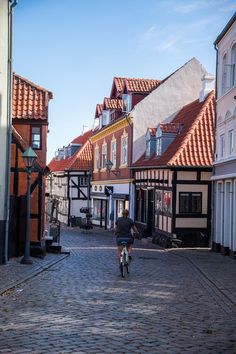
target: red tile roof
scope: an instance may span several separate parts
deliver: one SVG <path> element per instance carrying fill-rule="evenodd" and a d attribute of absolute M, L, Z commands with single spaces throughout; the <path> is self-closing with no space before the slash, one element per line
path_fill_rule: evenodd
<path fill-rule="evenodd" d="M 88 131 L 74 139 L 75 140 L 72 140 L 71 144 L 80 144 L 82 145 L 92 136 L 93 132 L 94 131 L 90 130 Z"/>
<path fill-rule="evenodd" d="M 12 105 L 12 114 L 13 118 L 24 119 L 38 119 L 47 120 L 48 116 L 48 104 L 49 100 L 53 98 L 53 94 L 49 91 L 20 76 L 14 73 L 13 76 L 13 82 Z"/>
<path fill-rule="evenodd" d="M 161 122 L 160 127 L 162 131 L 162 132 L 167 133 L 178 133 L 180 128 L 180 124 L 172 123 L 162 123 Z"/>
<path fill-rule="evenodd" d="M 98 118 L 102 113 L 103 108 L 103 104 L 97 104 L 96 107 L 95 114 L 95 118 Z"/>
<path fill-rule="evenodd" d="M 103 105 L 104 109 L 122 109 L 122 99 L 113 99 L 105 97 L 104 100 L 104 101 Z"/>
<path fill-rule="evenodd" d="M 213 135 L 214 113 L 214 91 L 212 91 L 203 102 L 195 101 L 183 107 L 173 120 L 172 123 L 183 125 L 182 129 L 174 140 L 163 154 L 163 155 L 159 157 L 153 156 L 149 159 L 145 158 L 145 153 L 135 164 L 134 162 L 133 167 L 150 167 L 169 166 L 202 167 L 212 167 L 213 147 Z"/>
<path fill-rule="evenodd" d="M 113 82 L 111 93 L 111 97 L 116 97 L 125 92 L 145 93 L 149 93 L 155 89 L 160 83 L 162 81 L 153 79 L 135 78 L 128 78 L 114 77 Z"/>
<path fill-rule="evenodd" d="M 150 136 L 155 136 L 156 134 L 157 128 L 148 128 L 148 129 Z"/>
<path fill-rule="evenodd" d="M 73 140 L 72 143 L 80 144 L 84 145 L 78 150 L 70 157 L 64 158 L 59 159 L 55 158 L 52 159 L 48 166 L 51 172 L 56 172 L 68 170 L 89 170 L 91 166 L 92 156 L 92 148 L 91 143 L 89 140 L 92 134 L 92 130 L 91 130 Z"/>

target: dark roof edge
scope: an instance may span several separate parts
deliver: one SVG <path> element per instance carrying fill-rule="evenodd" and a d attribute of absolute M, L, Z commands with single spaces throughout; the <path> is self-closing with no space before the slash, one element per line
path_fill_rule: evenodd
<path fill-rule="evenodd" d="M 218 44 L 220 41 L 230 28 L 232 26 L 236 19 L 236 11 L 234 14 L 228 22 L 224 28 L 221 32 L 216 39 L 214 43 L 214 45 Z"/>

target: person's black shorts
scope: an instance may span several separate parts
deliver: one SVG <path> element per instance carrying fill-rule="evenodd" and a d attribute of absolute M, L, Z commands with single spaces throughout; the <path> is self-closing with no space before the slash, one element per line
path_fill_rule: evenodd
<path fill-rule="evenodd" d="M 116 240 L 117 246 L 123 245 L 122 244 L 122 242 L 126 242 L 128 246 L 129 245 L 130 245 L 134 243 L 134 238 L 132 237 L 117 237 Z"/>

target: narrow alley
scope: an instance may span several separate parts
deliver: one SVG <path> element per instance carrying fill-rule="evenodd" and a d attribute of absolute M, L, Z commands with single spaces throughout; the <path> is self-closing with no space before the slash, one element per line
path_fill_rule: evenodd
<path fill-rule="evenodd" d="M 176 250 L 166 251 L 145 241 L 136 241 L 130 275 L 123 280 L 120 276 L 116 256 L 114 237 L 110 232 L 94 231 L 85 233 L 75 229 L 63 228 L 62 233 L 62 242 L 64 249 L 70 250 L 71 255 L 17 287 L 1 295 L 0 300 L 0 353 L 41 353 L 45 354 L 58 353 L 180 353 L 236 353 L 235 290 L 232 285 L 229 295 L 219 284 L 214 283 L 214 272 L 221 268 L 222 272 L 227 270 L 233 260 L 205 249 L 199 250 Z M 228 281 L 235 276 L 235 274 L 228 274 Z M 222 276 L 218 271 L 218 280 Z"/>

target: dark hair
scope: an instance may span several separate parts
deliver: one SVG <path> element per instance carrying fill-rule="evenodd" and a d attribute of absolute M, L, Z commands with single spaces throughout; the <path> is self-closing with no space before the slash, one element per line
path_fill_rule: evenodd
<path fill-rule="evenodd" d="M 126 218 L 128 217 L 129 213 L 130 212 L 126 209 L 124 209 L 122 213 L 122 216 Z"/>

